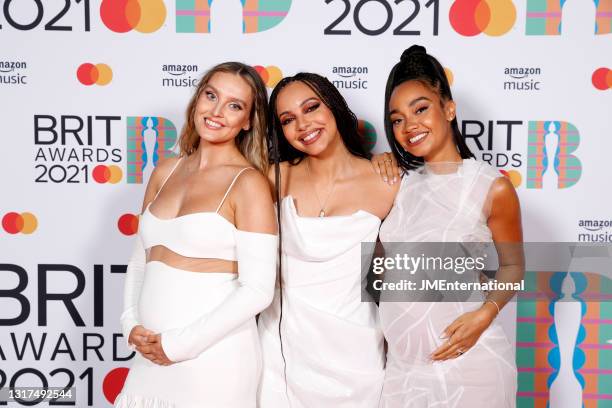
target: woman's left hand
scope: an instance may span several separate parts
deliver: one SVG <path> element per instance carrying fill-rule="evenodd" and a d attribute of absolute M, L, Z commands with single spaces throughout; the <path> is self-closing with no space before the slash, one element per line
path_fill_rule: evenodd
<path fill-rule="evenodd" d="M 166 356 L 166 355 L 162 347 L 161 342 L 161 335 L 159 334 L 148 335 L 146 345 L 136 347 L 136 350 L 142 354 L 142 356 L 148 359 L 156 364 L 166 366 L 174 363 Z"/>
<path fill-rule="evenodd" d="M 496 311 L 485 303 L 480 309 L 462 314 L 445 329 L 441 338 L 447 338 L 448 340 L 431 354 L 431 360 L 438 361 L 446 360 L 458 357 L 475 345 L 481 335 L 490 325 L 496 316 Z"/>

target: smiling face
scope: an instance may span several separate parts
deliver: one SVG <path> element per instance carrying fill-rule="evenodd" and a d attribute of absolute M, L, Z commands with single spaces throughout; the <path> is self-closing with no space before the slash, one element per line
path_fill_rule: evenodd
<path fill-rule="evenodd" d="M 284 135 L 290 145 L 300 151 L 312 156 L 321 155 L 331 144 L 339 141 L 340 137 L 337 127 L 335 118 L 332 112 L 310 87 L 301 81 L 295 81 L 288 85 L 279 92 L 276 102 L 275 110 L 281 124 Z"/>
<path fill-rule="evenodd" d="M 212 76 L 199 95 L 194 111 L 194 119 L 196 131 L 202 139 L 210 143 L 223 143 L 234 139 L 242 129 L 246 131 L 250 128 L 250 118 L 253 105 L 253 91 L 247 82 L 238 75 L 224 72 L 217 72 Z"/>
<path fill-rule="evenodd" d="M 442 101 L 438 93 L 425 85 L 421 81 L 411 80 L 402 83 L 393 90 L 389 103 L 389 118 L 391 122 L 395 140 L 399 143 L 406 152 L 418 157 L 422 157 L 427 161 L 460 161 L 460 156 L 455 145 L 451 128 L 451 122 L 455 117 L 455 104 L 453 100 Z"/>

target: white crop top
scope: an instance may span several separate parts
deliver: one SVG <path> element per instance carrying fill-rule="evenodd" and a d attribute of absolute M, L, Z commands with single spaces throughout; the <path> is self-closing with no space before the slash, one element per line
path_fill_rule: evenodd
<path fill-rule="evenodd" d="M 160 245 L 184 257 L 197 258 L 213 258 L 233 261 L 237 261 L 236 246 L 236 227 L 219 213 L 220 209 L 237 179 L 245 171 L 253 167 L 242 168 L 233 179 L 221 201 L 214 212 L 198 212 L 167 219 L 163 219 L 156 216 L 149 209 L 151 204 L 157 197 L 170 177 L 173 173 L 182 159 L 181 157 L 177 162 L 162 184 L 154 199 L 149 203 L 140 217 L 139 232 L 145 249 Z"/>

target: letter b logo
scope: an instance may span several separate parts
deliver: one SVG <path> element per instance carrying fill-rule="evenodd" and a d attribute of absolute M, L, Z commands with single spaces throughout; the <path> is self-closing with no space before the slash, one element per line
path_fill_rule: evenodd
<path fill-rule="evenodd" d="M 177 133 L 176 128 L 172 122 L 167 119 L 160 117 L 148 117 L 127 117 L 127 183 L 132 184 L 141 184 L 146 179 L 145 172 L 149 175 L 157 164 L 158 160 L 162 158 L 175 156 L 172 150 L 176 144 L 177 138 Z"/>
<path fill-rule="evenodd" d="M 541 189 L 552 187 L 547 183 L 556 181 L 557 188 L 566 188 L 575 185 L 581 177 L 582 167 L 580 160 L 572 154 L 579 146 L 580 136 L 576 127 L 570 123 L 558 121 L 529 121 L 528 149 L 527 188 Z"/>

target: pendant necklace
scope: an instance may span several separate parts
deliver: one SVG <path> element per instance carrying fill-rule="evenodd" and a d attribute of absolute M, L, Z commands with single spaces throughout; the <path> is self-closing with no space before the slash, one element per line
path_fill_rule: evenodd
<path fill-rule="evenodd" d="M 322 205 L 320 200 L 318 194 L 314 185 L 314 183 L 312 183 L 312 174 L 309 163 L 309 161 L 307 158 L 306 163 L 309 177 L 311 181 L 311 186 L 315 194 L 315 196 L 319 204 L 320 210 L 318 216 L 319 217 L 324 217 L 326 216 L 325 209 L 326 205 L 334 190 L 336 185 L 337 178 L 335 178 L 332 184 L 332 186 L 323 203 Z"/>

